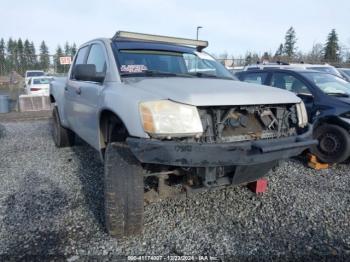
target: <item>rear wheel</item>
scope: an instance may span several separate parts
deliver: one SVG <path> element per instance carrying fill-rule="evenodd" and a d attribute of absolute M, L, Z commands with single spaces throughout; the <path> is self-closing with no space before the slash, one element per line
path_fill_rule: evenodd
<path fill-rule="evenodd" d="M 75 135 L 72 131 L 63 127 L 62 127 L 59 116 L 57 107 L 54 107 L 53 112 L 53 139 L 57 147 L 67 147 L 72 146 L 74 145 Z"/>
<path fill-rule="evenodd" d="M 336 125 L 329 124 L 325 124 L 317 128 L 314 132 L 314 138 L 318 140 L 319 144 L 311 149 L 312 153 L 314 153 L 322 162 L 329 163 L 337 163 L 345 161 L 349 157 L 350 153 L 350 140 L 348 131 L 341 127 Z"/>
<path fill-rule="evenodd" d="M 106 227 L 109 234 L 116 237 L 120 237 L 141 234 L 143 227 L 144 199 L 144 185 L 142 169 L 141 165 L 131 152 L 127 145 L 124 143 L 113 142 L 108 144 L 105 153 L 105 194 L 105 215 Z"/>

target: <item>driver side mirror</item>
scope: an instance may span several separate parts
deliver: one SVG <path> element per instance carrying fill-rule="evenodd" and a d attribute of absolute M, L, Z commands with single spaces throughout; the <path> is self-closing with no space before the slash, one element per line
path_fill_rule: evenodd
<path fill-rule="evenodd" d="M 89 81 L 101 83 L 104 81 L 104 75 L 98 75 L 100 74 L 96 72 L 96 66 L 93 64 L 79 64 L 74 66 L 74 76 L 76 80 L 83 81 Z"/>

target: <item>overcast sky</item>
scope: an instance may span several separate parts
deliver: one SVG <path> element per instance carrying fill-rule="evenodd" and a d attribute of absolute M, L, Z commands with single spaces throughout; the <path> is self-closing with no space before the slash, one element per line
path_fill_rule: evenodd
<path fill-rule="evenodd" d="M 1 11 L 0 22 L 0 37 L 30 39 L 38 46 L 42 39 L 49 45 L 51 54 L 58 44 L 64 45 L 65 41 L 75 42 L 79 45 L 93 38 L 100 37 L 110 37 L 118 30 L 127 30 L 146 33 L 160 34 L 191 38 L 195 38 L 197 24 L 204 27 L 200 32 L 200 38 L 209 41 L 208 52 L 215 53 L 227 52 L 234 55 L 245 54 L 246 50 L 259 52 L 270 51 L 274 53 L 281 42 L 283 42 L 285 33 L 291 25 L 295 28 L 298 40 L 297 45 L 300 51 L 309 51 L 314 43 L 319 42 L 324 43 L 328 33 L 335 28 L 343 45 L 350 47 L 350 0 L 279 0 L 251 1 L 247 0 L 223 1 L 218 0 L 214 1 L 206 0 L 197 1 L 183 0 L 72 0 L 34 0 L 28 1 L 0 0 Z"/>

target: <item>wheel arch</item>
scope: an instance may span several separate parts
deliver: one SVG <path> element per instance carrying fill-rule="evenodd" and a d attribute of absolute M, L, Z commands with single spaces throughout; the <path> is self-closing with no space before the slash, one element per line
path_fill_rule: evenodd
<path fill-rule="evenodd" d="M 112 142 L 123 142 L 129 134 L 127 127 L 122 119 L 118 114 L 113 111 L 109 109 L 102 109 L 99 115 L 99 128 L 100 150 L 103 155 L 105 149 L 107 145 L 108 139 L 112 138 Z"/>
<path fill-rule="evenodd" d="M 55 98 L 51 93 L 50 95 L 49 99 L 50 97 L 50 102 L 54 104 L 55 102 L 56 104 L 56 99 Z"/>
<path fill-rule="evenodd" d="M 320 126 L 326 124 L 330 124 L 337 125 L 343 128 L 348 131 L 350 131 L 350 124 L 349 124 L 342 120 L 337 116 L 333 115 L 334 116 L 328 116 L 318 119 L 314 124 L 314 130 L 315 130 Z"/>

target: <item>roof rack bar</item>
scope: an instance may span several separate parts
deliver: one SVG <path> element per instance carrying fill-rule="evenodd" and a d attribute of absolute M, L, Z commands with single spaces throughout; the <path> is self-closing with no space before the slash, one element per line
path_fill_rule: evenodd
<path fill-rule="evenodd" d="M 140 40 L 153 41 L 163 42 L 176 44 L 192 46 L 196 46 L 198 51 L 200 51 L 208 46 L 208 41 L 198 40 L 189 39 L 166 36 L 147 34 L 131 32 L 123 31 L 118 31 L 111 40 L 115 40 L 119 38 L 124 38 Z"/>

